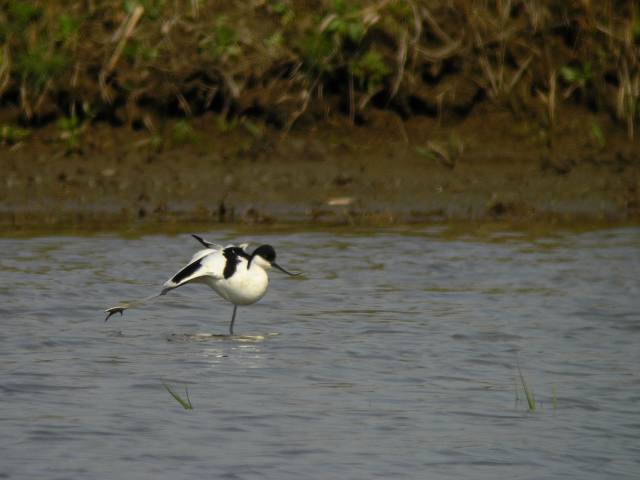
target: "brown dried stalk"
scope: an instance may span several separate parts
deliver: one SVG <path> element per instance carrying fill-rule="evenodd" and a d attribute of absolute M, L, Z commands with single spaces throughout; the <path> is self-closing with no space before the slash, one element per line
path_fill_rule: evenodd
<path fill-rule="evenodd" d="M 99 83 L 102 97 L 106 102 L 111 103 L 113 99 L 112 95 L 108 88 L 107 82 L 107 78 L 113 70 L 120 58 L 128 40 L 132 35 L 135 27 L 144 13 L 144 7 L 138 5 L 123 21 L 117 31 L 115 32 L 112 40 L 118 42 L 114 51 L 108 63 L 103 68 L 99 76 Z"/>

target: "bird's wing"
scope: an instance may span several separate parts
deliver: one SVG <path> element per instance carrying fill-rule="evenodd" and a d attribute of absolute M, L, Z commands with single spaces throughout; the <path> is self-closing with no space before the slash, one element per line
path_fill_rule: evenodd
<path fill-rule="evenodd" d="M 185 266 L 164 283 L 163 288 L 168 289 L 175 289 L 187 283 L 206 277 L 210 277 L 214 279 L 219 279 L 223 278 L 223 274 L 225 259 L 220 250 L 205 249 L 195 254 L 190 263 Z"/>
<path fill-rule="evenodd" d="M 208 241 L 197 235 L 193 234 L 192 235 L 193 237 L 205 247 L 208 249 L 221 250 L 223 247 L 221 245 L 211 242 Z"/>
<path fill-rule="evenodd" d="M 189 263 L 164 283 L 161 291 L 143 299 L 126 301 L 105 310 L 107 314 L 105 321 L 109 319 L 113 314 L 119 313 L 122 315 L 124 311 L 130 308 L 135 307 L 164 295 L 168 292 L 185 284 L 207 276 L 216 279 L 222 279 L 225 266 L 225 259 L 220 249 L 206 248 L 195 253 Z"/>
<path fill-rule="evenodd" d="M 213 249 L 208 248 L 206 249 L 200 250 L 195 253 L 192 257 L 188 264 L 190 264 L 210 254 L 216 253 L 219 250 Z"/>
<path fill-rule="evenodd" d="M 246 262 L 252 257 L 241 247 L 229 245 L 221 252 L 224 259 L 224 265 L 221 271 L 223 279 L 228 279 L 236 272 L 237 266 L 243 262 Z"/>

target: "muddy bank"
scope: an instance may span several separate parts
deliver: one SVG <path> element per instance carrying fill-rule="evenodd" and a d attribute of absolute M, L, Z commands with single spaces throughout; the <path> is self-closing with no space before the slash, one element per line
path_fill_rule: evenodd
<path fill-rule="evenodd" d="M 100 124 L 85 127 L 71 152 L 66 137 L 52 125 L 33 132 L 29 139 L 0 150 L 0 224 L 3 231 L 72 229 L 81 230 L 164 228 L 180 230 L 184 225 L 249 224 L 380 225 L 468 220 L 527 224 L 538 223 L 567 225 L 588 222 L 602 224 L 638 223 L 640 219 L 640 148 L 616 128 L 606 129 L 607 119 L 584 115 L 563 115 L 573 120 L 556 128 L 552 145 L 535 124 L 515 120 L 512 114 L 486 109 L 455 123 L 421 116 L 404 121 L 389 111 L 372 110 L 367 127 L 351 126 L 340 118 L 287 133 L 261 125 L 242 122 L 223 130 L 213 114 L 194 119 L 186 133 L 180 121 L 170 121 L 156 134 Z M 606 143 L 590 134 L 589 126 L 596 120 L 603 126 Z"/>
<path fill-rule="evenodd" d="M 6 47 L 0 53 L 0 224 L 2 231 L 133 228 L 180 229 L 185 225 L 245 224 L 374 225 L 433 222 L 484 221 L 520 224 L 637 223 L 639 218 L 638 149 L 640 37 L 635 6 L 628 2 L 473 2 L 290 0 L 243 2 L 25 2 L 6 0 L 0 10 L 0 35 Z"/>

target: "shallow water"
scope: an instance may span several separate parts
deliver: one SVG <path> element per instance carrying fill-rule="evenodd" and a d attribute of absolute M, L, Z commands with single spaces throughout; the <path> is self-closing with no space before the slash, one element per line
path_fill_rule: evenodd
<path fill-rule="evenodd" d="M 0 396 L 0 478 L 184 479 L 415 478 L 637 478 L 640 471 L 640 229 L 626 229 L 531 238 L 512 232 L 479 239 L 467 235 L 445 240 L 435 229 L 360 235 L 313 233 L 255 235 L 250 241 L 273 243 L 285 268 L 305 270 L 306 276 L 293 279 L 273 272 L 269 293 L 258 305 L 239 309 L 236 330 L 244 339 L 192 336 L 197 333 L 226 333 L 232 309 L 203 286 L 187 286 L 149 306 L 103 322 L 102 309 L 120 300 L 146 296 L 181 266 L 198 246 L 188 236 L 149 236 L 129 240 L 115 236 L 0 239 Z M 518 380 L 518 366 L 535 395 L 537 409 L 530 413 Z M 186 385 L 194 410 L 184 410 L 163 387 L 164 382 L 183 396 Z M 222 242 L 232 240 L 232 232 L 218 231 L 205 236 Z"/>

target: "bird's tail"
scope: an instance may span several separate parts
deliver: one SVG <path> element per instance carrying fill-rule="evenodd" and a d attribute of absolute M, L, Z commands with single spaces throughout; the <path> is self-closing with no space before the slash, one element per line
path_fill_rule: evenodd
<path fill-rule="evenodd" d="M 107 315 L 105 319 L 105 323 L 114 313 L 120 313 L 122 316 L 124 311 L 125 310 L 136 307 L 149 302 L 157 298 L 166 294 L 166 293 L 173 288 L 163 288 L 160 292 L 141 299 L 138 299 L 121 302 L 119 305 L 106 309 L 105 312 Z"/>

